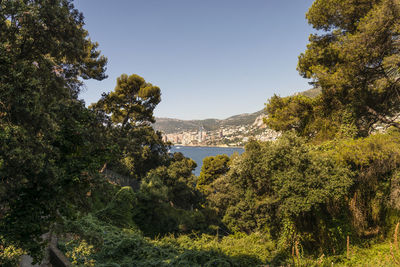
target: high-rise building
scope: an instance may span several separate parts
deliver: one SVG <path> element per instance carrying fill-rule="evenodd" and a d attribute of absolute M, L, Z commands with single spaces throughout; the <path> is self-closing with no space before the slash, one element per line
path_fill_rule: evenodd
<path fill-rule="evenodd" d="M 202 125 L 201 127 L 199 127 L 198 137 L 198 141 L 199 143 L 203 142 L 204 138 L 204 129 Z"/>

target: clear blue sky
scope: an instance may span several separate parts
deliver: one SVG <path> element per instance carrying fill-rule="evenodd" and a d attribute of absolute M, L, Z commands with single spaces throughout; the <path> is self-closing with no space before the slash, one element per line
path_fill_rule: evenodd
<path fill-rule="evenodd" d="M 306 80 L 300 77 L 296 70 L 298 55 L 305 50 L 309 34 L 314 30 L 306 23 L 305 14 L 313 0 L 120 0 L 116 1 L 102 0 L 75 0 L 75 6 L 84 14 L 86 26 L 92 40 L 99 42 L 102 53 L 108 57 L 108 79 L 101 81 L 86 81 L 87 88 L 80 96 L 89 104 L 97 101 L 103 92 L 110 92 L 115 86 L 116 78 L 122 74 L 137 74 L 161 88 L 162 101 L 157 107 L 155 113 L 156 117 L 168 117 L 184 119 L 225 118 L 233 115 L 260 110 L 273 94 L 284 96 L 310 88 Z"/>

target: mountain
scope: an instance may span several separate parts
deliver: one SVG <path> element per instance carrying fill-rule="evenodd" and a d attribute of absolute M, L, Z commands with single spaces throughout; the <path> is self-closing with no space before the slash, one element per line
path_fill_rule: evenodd
<path fill-rule="evenodd" d="M 223 120 L 215 119 L 193 120 L 183 120 L 168 118 L 156 118 L 156 122 L 153 126 L 155 130 L 161 131 L 167 134 L 171 133 L 184 132 L 196 131 L 203 127 L 207 131 L 212 131 L 217 130 L 222 127 L 236 126 L 245 125 L 250 125 L 261 115 L 265 113 L 261 110 L 253 113 L 246 113 L 233 116 Z"/>
<path fill-rule="evenodd" d="M 315 87 L 317 88 L 314 88 L 301 92 L 294 94 L 296 95 L 298 94 L 303 95 L 308 97 L 313 98 L 321 94 L 321 88 L 319 87 Z"/>
<path fill-rule="evenodd" d="M 154 129 L 162 132 L 166 134 L 176 133 L 181 132 L 185 132 L 198 131 L 202 127 L 207 131 L 214 131 L 222 128 L 238 126 L 249 126 L 255 123 L 256 119 L 260 120 L 265 113 L 264 109 L 256 112 L 252 113 L 246 113 L 232 116 L 226 119 L 221 120 L 217 119 L 191 120 L 182 120 L 170 118 L 156 118 L 156 122 L 157 123 L 153 124 Z M 320 88 L 314 88 L 296 94 L 301 94 L 310 97 L 314 97 L 320 94 L 321 91 Z"/>

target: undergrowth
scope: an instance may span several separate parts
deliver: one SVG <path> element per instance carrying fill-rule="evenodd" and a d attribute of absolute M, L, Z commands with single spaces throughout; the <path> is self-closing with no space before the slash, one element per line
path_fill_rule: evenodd
<path fill-rule="evenodd" d="M 202 234 L 198 236 L 194 234 L 177 236 L 170 235 L 160 238 L 151 239 L 145 236 L 138 230 L 134 228 L 128 229 L 119 228 L 100 221 L 91 214 L 77 221 L 70 222 L 66 229 L 68 238 L 61 239 L 59 243 L 60 248 L 76 266 L 194 266 L 256 266 L 268 263 L 272 258 L 275 246 L 268 236 L 264 236 L 258 233 L 254 233 L 250 235 L 240 234 L 220 237 Z"/>

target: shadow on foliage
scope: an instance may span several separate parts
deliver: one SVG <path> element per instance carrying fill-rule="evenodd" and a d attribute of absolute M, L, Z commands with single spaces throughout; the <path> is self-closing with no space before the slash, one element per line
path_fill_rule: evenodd
<path fill-rule="evenodd" d="M 122 229 L 100 221 L 91 215 L 89 215 L 78 221 L 70 222 L 66 230 L 70 233 L 73 233 L 73 238 L 68 241 L 60 242 L 59 246 L 76 265 L 95 263 L 95 266 L 256 266 L 264 263 L 260 259 L 253 255 L 240 254 L 233 256 L 227 255 L 217 248 L 210 248 L 207 243 L 201 244 L 194 243 L 192 238 L 178 238 L 170 236 L 159 239 L 152 240 L 143 236 L 141 232 L 135 228 L 127 229 Z"/>

